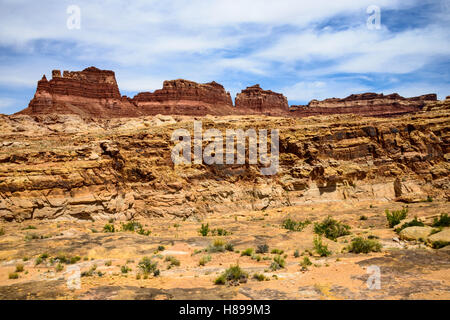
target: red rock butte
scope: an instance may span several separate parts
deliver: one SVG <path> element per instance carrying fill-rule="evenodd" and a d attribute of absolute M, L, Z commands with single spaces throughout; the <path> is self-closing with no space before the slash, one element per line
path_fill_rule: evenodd
<path fill-rule="evenodd" d="M 47 80 L 45 75 L 38 81 L 36 93 L 26 109 L 22 110 L 18 114 L 34 115 L 55 114 L 76 114 L 85 118 L 108 118 L 135 117 L 160 114 L 167 115 L 186 115 L 191 116 L 220 115 L 234 115 L 256 114 L 276 116 L 305 117 L 309 116 L 353 113 L 364 116 L 389 117 L 421 111 L 428 103 L 437 102 L 437 94 L 429 94 L 411 98 L 405 98 L 395 93 L 388 95 L 373 93 L 354 94 L 344 99 L 332 98 L 321 101 L 313 100 L 307 105 L 294 105 L 289 107 L 288 100 L 283 94 L 263 89 L 258 85 L 248 87 L 237 94 L 234 107 L 230 93 L 220 84 L 213 82 L 202 84 L 183 79 L 164 81 L 163 88 L 152 92 L 142 92 L 131 98 L 121 95 L 115 76 L 113 71 L 90 67 L 80 71 L 64 71 L 62 76 L 60 70 L 52 70 L 52 80 Z"/>

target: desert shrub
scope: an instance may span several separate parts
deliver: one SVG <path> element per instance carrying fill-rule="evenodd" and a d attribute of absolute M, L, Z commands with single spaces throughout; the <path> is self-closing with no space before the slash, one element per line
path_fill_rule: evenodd
<path fill-rule="evenodd" d="M 245 250 L 241 252 L 241 256 L 252 256 L 253 252 L 253 248 L 249 248 L 245 249 Z"/>
<path fill-rule="evenodd" d="M 108 233 L 113 233 L 115 232 L 115 228 L 113 224 L 105 224 L 103 228 L 103 232 Z"/>
<path fill-rule="evenodd" d="M 141 259 L 142 260 L 138 263 L 138 267 L 144 275 L 144 276 L 148 276 L 148 274 L 153 273 L 154 276 L 158 276 L 160 273 L 158 268 L 157 267 L 157 262 L 152 262 L 152 261 L 149 257 L 145 257 Z"/>
<path fill-rule="evenodd" d="M 358 253 L 356 254 L 362 253 L 377 252 L 381 251 L 382 245 L 376 240 L 365 239 L 361 237 L 358 237 L 353 239 L 349 247 L 349 252 Z"/>
<path fill-rule="evenodd" d="M 109 260 L 105 262 L 105 266 L 111 266 L 112 265 L 112 261 L 110 260 Z"/>
<path fill-rule="evenodd" d="M 297 248 L 294 252 L 294 254 L 293 254 L 295 258 L 298 258 L 300 255 L 300 253 L 298 249 Z"/>
<path fill-rule="evenodd" d="M 166 262 L 170 262 L 169 267 L 169 268 L 173 266 L 180 266 L 180 261 L 173 256 L 166 256 L 165 260 Z"/>
<path fill-rule="evenodd" d="M 364 215 L 361 215 L 359 219 L 359 220 L 363 221 L 368 220 L 368 217 Z"/>
<path fill-rule="evenodd" d="M 284 220 L 282 224 L 282 227 L 289 230 L 294 231 L 302 231 L 305 227 L 311 223 L 309 220 L 303 221 L 305 222 L 299 221 L 295 221 L 289 218 L 285 220 Z"/>
<path fill-rule="evenodd" d="M 312 265 L 312 263 L 309 258 L 305 256 L 303 259 L 303 260 L 300 264 L 301 267 L 302 265 L 302 268 L 307 269 L 307 267 Z"/>
<path fill-rule="evenodd" d="M 263 245 L 258 245 L 256 251 L 256 253 L 261 254 L 268 253 L 269 249 L 269 246 L 266 244 L 261 244 Z"/>
<path fill-rule="evenodd" d="M 259 274 L 255 273 L 253 276 L 253 280 L 254 279 L 258 281 L 265 281 L 267 279 L 263 274 Z"/>
<path fill-rule="evenodd" d="M 271 263 L 270 268 L 273 272 L 274 271 L 281 269 L 285 267 L 285 260 L 279 255 L 278 255 L 273 258 L 273 262 Z"/>
<path fill-rule="evenodd" d="M 322 257 L 326 257 L 332 254 L 332 252 L 328 250 L 328 246 L 322 243 L 322 238 L 318 237 L 316 237 L 313 242 L 315 251 Z"/>
<path fill-rule="evenodd" d="M 23 272 L 24 270 L 24 265 L 22 264 L 18 264 L 17 263 L 15 272 L 20 273 L 18 272 Z"/>
<path fill-rule="evenodd" d="M 198 231 L 200 234 L 201 235 L 204 237 L 208 236 L 209 232 L 210 232 L 209 225 L 210 224 L 203 225 L 205 224 L 202 224 L 200 229 Z"/>
<path fill-rule="evenodd" d="M 284 253 L 284 250 L 278 249 L 273 249 L 271 252 L 271 254 L 275 254 L 280 255 Z"/>
<path fill-rule="evenodd" d="M 211 261 L 211 256 L 209 255 L 205 255 L 207 256 L 204 256 L 200 259 L 199 264 L 200 266 L 204 266 L 209 262 Z"/>
<path fill-rule="evenodd" d="M 161 252 L 165 250 L 165 247 L 162 245 L 160 245 L 156 248 L 158 249 L 156 250 Z"/>
<path fill-rule="evenodd" d="M 127 266 L 128 265 L 123 265 L 121 268 L 121 273 L 124 274 L 125 274 L 132 270 L 132 269 Z"/>
<path fill-rule="evenodd" d="M 408 210 L 409 209 L 404 207 L 400 210 L 395 210 L 391 212 L 390 213 L 388 209 L 385 210 L 385 212 L 389 227 L 392 228 L 396 225 L 400 223 L 400 221 L 406 218 L 407 216 Z"/>
<path fill-rule="evenodd" d="M 57 272 L 61 272 L 64 268 L 64 266 L 60 263 L 58 263 L 55 268 L 56 273 Z"/>
<path fill-rule="evenodd" d="M 261 261 L 261 256 L 259 255 L 254 255 L 254 253 L 251 257 L 252 260 L 256 260 L 257 262 Z"/>
<path fill-rule="evenodd" d="M 400 233 L 400 231 L 401 231 L 406 228 L 416 226 L 424 226 L 424 223 L 420 221 L 419 222 L 416 216 L 412 221 L 404 223 L 401 227 L 395 229 L 395 232 Z"/>
<path fill-rule="evenodd" d="M 215 279 L 214 283 L 217 285 L 223 285 L 229 282 L 236 283 L 236 284 L 246 282 L 248 278 L 248 273 L 247 273 L 240 268 L 239 265 L 234 265 L 236 266 L 231 266 L 223 273 L 217 278 Z"/>
<path fill-rule="evenodd" d="M 444 241 L 435 241 L 433 242 L 432 243 L 432 247 L 435 249 L 439 249 L 445 247 L 450 244 L 450 242 Z"/>
<path fill-rule="evenodd" d="M 216 239 L 207 247 L 206 251 L 211 253 L 224 252 L 225 250 L 225 242 L 222 240 L 220 239 Z"/>
<path fill-rule="evenodd" d="M 233 252 L 234 250 L 234 245 L 230 243 L 227 243 L 225 246 L 225 250 Z"/>
<path fill-rule="evenodd" d="M 5 232 L 3 228 L 0 228 L 0 236 L 2 236 L 6 233 Z"/>
<path fill-rule="evenodd" d="M 34 226 L 30 225 L 26 227 L 21 230 L 31 230 L 38 229 Z"/>
<path fill-rule="evenodd" d="M 19 274 L 15 272 L 11 273 L 9 273 L 9 279 L 17 279 L 19 278 Z"/>
<path fill-rule="evenodd" d="M 141 223 L 140 223 L 136 221 L 131 221 L 124 224 L 122 224 L 122 231 L 129 231 L 138 233 L 138 234 L 147 236 L 152 232 L 144 229 Z"/>
<path fill-rule="evenodd" d="M 433 223 L 432 226 L 435 227 L 449 227 L 450 225 L 450 218 L 447 213 L 442 213 L 439 218 L 435 218 Z"/>
<path fill-rule="evenodd" d="M 94 264 L 88 271 L 85 271 L 81 273 L 81 277 L 88 277 L 93 276 L 96 269 L 97 269 L 97 265 Z"/>
<path fill-rule="evenodd" d="M 218 229 L 213 229 L 211 232 L 212 235 L 215 236 L 226 236 L 231 234 L 232 233 L 222 228 L 216 228 Z"/>
<path fill-rule="evenodd" d="M 325 218 L 321 223 L 315 223 L 314 230 L 315 233 L 319 235 L 323 235 L 327 238 L 332 240 L 336 240 L 338 237 L 345 236 L 350 234 L 350 226 L 343 224 L 342 223 L 335 220 L 330 217 Z"/>

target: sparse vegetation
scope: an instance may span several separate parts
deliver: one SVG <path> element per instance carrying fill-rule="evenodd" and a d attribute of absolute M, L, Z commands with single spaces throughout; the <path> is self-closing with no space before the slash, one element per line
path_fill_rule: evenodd
<path fill-rule="evenodd" d="M 22 264 L 18 264 L 17 263 L 15 272 L 19 273 L 24 271 L 24 265 Z"/>
<path fill-rule="evenodd" d="M 157 251 L 160 252 L 161 252 L 165 250 L 165 246 L 161 245 L 160 244 L 157 248 Z"/>
<path fill-rule="evenodd" d="M 449 245 L 450 243 L 450 242 L 444 241 L 435 241 L 433 242 L 432 243 L 432 247 L 435 249 L 440 249 Z"/>
<path fill-rule="evenodd" d="M 88 271 L 85 271 L 81 273 L 81 277 L 89 277 L 94 275 L 96 268 L 97 270 L 97 265 L 94 264 Z"/>
<path fill-rule="evenodd" d="M 0 228 L 0 236 L 2 236 L 6 233 L 5 232 L 3 228 Z"/>
<path fill-rule="evenodd" d="M 274 271 L 281 269 L 285 267 L 285 260 L 279 255 L 278 255 L 273 258 L 273 262 L 271 263 L 270 268 L 273 272 Z"/>
<path fill-rule="evenodd" d="M 11 273 L 9 273 L 9 279 L 17 279 L 19 278 L 19 274 L 15 272 Z"/>
<path fill-rule="evenodd" d="M 349 247 L 349 252 L 358 253 L 356 254 L 362 253 L 377 252 L 381 251 L 382 246 L 381 245 L 377 240 L 365 239 L 361 237 L 358 237 L 353 239 Z"/>
<path fill-rule="evenodd" d="M 252 256 L 253 252 L 253 248 L 249 248 L 245 249 L 245 250 L 241 252 L 241 256 Z"/>
<path fill-rule="evenodd" d="M 314 232 L 319 235 L 322 235 L 331 240 L 335 241 L 338 237 L 345 236 L 350 234 L 350 226 L 347 225 L 337 221 L 333 219 L 329 216 L 324 220 L 320 223 L 315 223 L 314 228 Z"/>
<path fill-rule="evenodd" d="M 57 272 L 61 272 L 64 268 L 64 266 L 60 263 L 58 263 L 55 268 L 56 273 Z"/>
<path fill-rule="evenodd" d="M 234 251 L 234 245 L 230 243 L 227 243 L 225 246 L 225 250 L 232 252 Z"/>
<path fill-rule="evenodd" d="M 326 257 L 331 255 L 332 253 L 329 249 L 328 251 L 328 246 L 322 243 L 322 238 L 320 237 L 316 237 L 313 242 L 315 251 L 322 257 Z"/>
<path fill-rule="evenodd" d="M 232 233 L 222 228 L 216 228 L 218 229 L 213 229 L 211 232 L 212 235 L 215 236 L 226 236 L 231 234 Z"/>
<path fill-rule="evenodd" d="M 111 266 L 112 265 L 112 261 L 110 260 L 109 260 L 105 262 L 105 266 Z"/>
<path fill-rule="evenodd" d="M 307 267 L 312 265 L 312 263 L 309 258 L 310 257 L 307 257 L 305 256 L 300 264 L 300 265 L 303 269 L 307 269 Z"/>
<path fill-rule="evenodd" d="M 152 261 L 149 257 L 145 257 L 139 262 L 138 267 L 144 275 L 144 278 L 150 274 L 152 272 L 155 277 L 159 275 L 160 273 L 159 269 L 157 267 L 157 262 L 152 262 Z"/>
<path fill-rule="evenodd" d="M 122 274 L 126 274 L 130 271 L 131 271 L 133 270 L 126 265 L 123 265 L 121 268 L 121 272 Z"/>
<path fill-rule="evenodd" d="M 269 280 L 262 274 L 255 273 L 253 276 L 253 280 L 254 279 L 258 281 L 262 281 Z"/>
<path fill-rule="evenodd" d="M 407 217 L 408 209 L 407 207 L 404 207 L 400 210 L 395 210 L 391 212 L 390 213 L 388 209 L 385 210 L 385 212 L 389 227 L 392 228 L 397 225 L 404 219 Z"/>
<path fill-rule="evenodd" d="M 206 251 L 210 253 L 224 252 L 225 250 L 225 243 L 223 240 L 219 239 L 215 239 L 207 248 Z"/>
<path fill-rule="evenodd" d="M 364 215 L 361 215 L 359 219 L 360 221 L 364 221 L 368 220 L 368 217 Z"/>
<path fill-rule="evenodd" d="M 141 235 L 145 235 L 146 236 L 150 235 L 151 231 L 147 230 L 144 229 L 141 223 L 140 223 L 136 221 L 131 221 L 124 224 L 122 224 L 122 231 L 136 232 L 137 233 Z"/>
<path fill-rule="evenodd" d="M 113 233 L 115 232 L 115 228 L 113 224 L 105 224 L 103 228 L 103 232 L 106 233 Z"/>
<path fill-rule="evenodd" d="M 294 254 L 293 254 L 295 258 L 298 258 L 300 255 L 299 251 L 297 248 L 294 252 Z"/>
<path fill-rule="evenodd" d="M 247 273 L 240 268 L 239 265 L 234 265 L 236 266 L 231 266 L 223 273 L 217 278 L 215 279 L 214 283 L 217 285 L 223 285 L 227 283 L 231 283 L 235 284 L 244 283 L 247 281 L 248 277 L 248 273 Z"/>
<path fill-rule="evenodd" d="M 200 234 L 201 235 L 204 237 L 208 236 L 209 232 L 210 232 L 209 225 L 210 224 L 203 225 L 205 224 L 202 224 L 200 229 L 198 231 Z"/>
<path fill-rule="evenodd" d="M 200 266 L 204 266 L 209 262 L 211 261 L 211 256 L 209 255 L 205 255 L 207 256 L 204 256 L 200 259 L 199 264 Z"/>
<path fill-rule="evenodd" d="M 170 268 L 174 266 L 180 266 L 180 261 L 173 256 L 166 256 L 165 260 L 166 262 L 170 262 L 169 267 Z"/>
<path fill-rule="evenodd" d="M 274 249 L 271 251 L 271 255 L 272 254 L 282 255 L 284 252 L 284 250 L 278 249 Z"/>
<path fill-rule="evenodd" d="M 266 244 L 262 244 L 257 246 L 256 253 L 260 254 L 264 254 L 269 252 L 269 246 Z"/>
<path fill-rule="evenodd" d="M 442 213 L 439 218 L 435 218 L 433 223 L 432 226 L 435 227 L 450 227 L 450 218 L 447 213 Z"/>
<path fill-rule="evenodd" d="M 288 229 L 288 230 L 300 232 L 301 231 L 308 225 L 311 223 L 309 220 L 303 221 L 295 221 L 289 218 L 285 220 L 284 220 L 282 224 L 282 226 L 284 229 Z"/>

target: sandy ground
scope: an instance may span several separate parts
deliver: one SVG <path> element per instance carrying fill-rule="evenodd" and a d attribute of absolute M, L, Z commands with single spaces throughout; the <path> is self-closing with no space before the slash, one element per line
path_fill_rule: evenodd
<path fill-rule="evenodd" d="M 384 211 L 401 208 L 402 204 L 385 202 L 351 202 L 347 201 L 310 204 L 263 211 L 232 212 L 226 215 L 212 215 L 202 221 L 192 218 L 186 220 L 169 218 L 136 219 L 152 234 L 146 236 L 131 232 L 104 233 L 103 228 L 107 221 L 27 221 L 22 223 L 0 222 L 5 234 L 0 237 L 0 299 L 450 299 L 450 248 L 435 250 L 421 243 L 398 241 L 396 232 L 388 228 Z M 313 251 L 313 223 L 321 221 L 328 216 L 351 226 L 351 235 L 339 238 L 336 242 L 323 238 L 324 242 L 332 252 L 332 256 L 320 257 Z M 376 236 L 383 246 L 382 252 L 363 254 L 348 253 L 345 249 L 354 236 Z M 214 281 L 226 268 L 236 263 L 250 275 L 248 281 L 239 285 L 215 285 Z M 410 203 L 408 217 L 424 217 L 448 212 L 448 202 Z M 159 264 L 160 276 L 140 277 L 139 261 L 146 256 Z M 300 233 L 282 228 L 282 221 L 288 217 L 295 220 L 309 220 L 313 222 Z M 202 251 L 217 238 L 234 245 L 234 251 L 207 253 Z M 202 223 L 208 223 L 210 228 L 222 228 L 233 234 L 225 236 L 201 236 L 198 231 Z M 273 271 L 269 268 L 275 254 L 270 253 L 274 249 L 284 250 L 285 268 Z M 262 244 L 269 245 L 269 253 L 259 254 L 260 261 L 240 254 L 247 248 L 255 248 Z M 57 262 L 52 264 L 51 259 L 61 255 L 81 258 L 74 264 L 63 264 L 63 270 L 57 270 Z M 374 265 L 380 269 L 380 288 L 369 289 L 367 283 Z M 91 275 L 81 277 L 79 289 L 68 286 L 67 282 L 77 271 L 84 272 L 95 268 Z M 16 280 L 8 278 L 20 263 L 25 267 Z M 172 256 L 179 260 L 180 266 L 171 266 L 164 256 Z M 313 264 L 305 269 L 300 265 L 306 255 Z M 212 259 L 203 266 L 199 266 L 200 259 L 209 254 Z M 265 274 L 266 281 L 253 280 L 254 273 Z M 49 256 L 36 266 L 36 258 L 45 253 Z M 115 228 L 120 230 L 121 222 L 115 221 Z M 126 264 L 129 272 L 121 272 Z M 164 250 L 158 252 L 158 246 L 164 246 Z M 363 214 L 368 220 L 359 220 Z M 297 249 L 300 257 L 293 256 Z"/>

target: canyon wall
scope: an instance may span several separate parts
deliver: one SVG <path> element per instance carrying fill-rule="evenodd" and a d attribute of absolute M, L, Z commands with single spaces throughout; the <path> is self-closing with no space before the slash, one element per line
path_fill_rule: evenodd
<path fill-rule="evenodd" d="M 204 128 L 215 128 L 224 133 L 228 129 L 280 129 L 280 164 L 278 174 L 271 176 L 262 176 L 258 165 L 174 165 L 171 159 L 173 144 L 170 137 L 175 129 L 186 129 L 193 135 L 193 118 L 184 116 L 154 116 L 122 119 L 85 119 L 72 115 L 29 116 L 25 115 L 0 116 L 0 219 L 20 221 L 30 219 L 78 219 L 91 220 L 115 218 L 124 220 L 142 216 L 203 217 L 213 212 L 226 213 L 242 210 L 255 210 L 315 202 L 343 201 L 349 205 L 353 202 L 369 201 L 424 201 L 429 196 L 435 199 L 450 199 L 449 163 L 450 155 L 450 109 L 437 107 L 425 112 L 401 116 L 394 120 L 382 118 L 365 118 L 352 115 L 327 116 L 304 119 L 300 118 L 256 116 L 208 117 L 202 119 Z"/>

